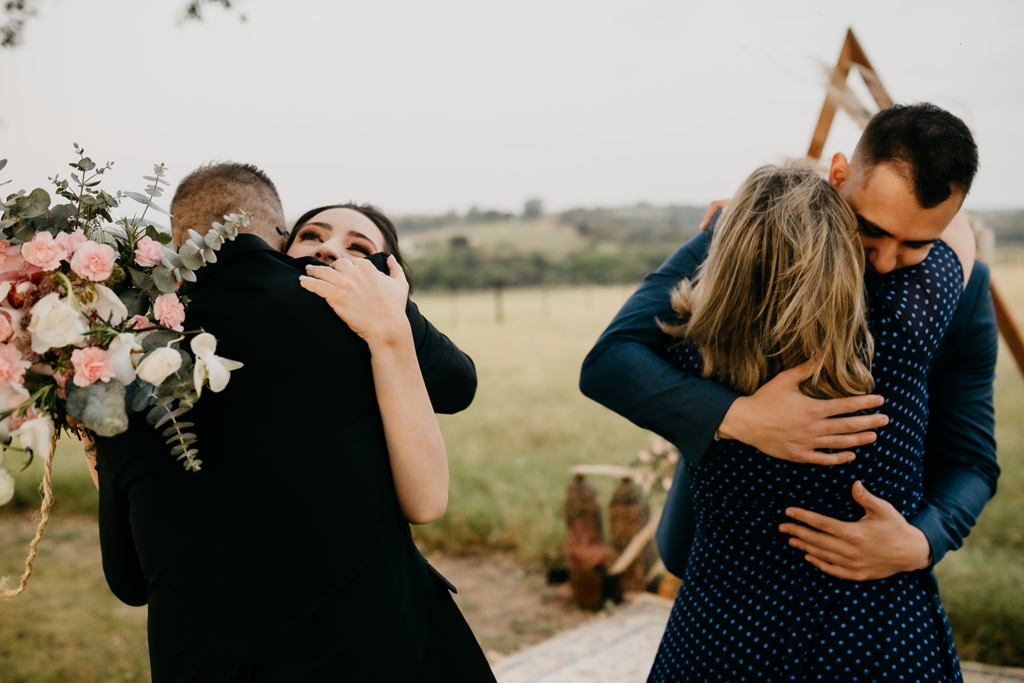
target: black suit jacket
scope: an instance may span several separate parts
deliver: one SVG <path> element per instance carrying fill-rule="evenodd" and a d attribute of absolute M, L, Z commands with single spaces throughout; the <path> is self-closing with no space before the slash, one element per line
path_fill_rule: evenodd
<path fill-rule="evenodd" d="M 217 354 L 245 363 L 222 393 L 204 392 L 196 408 L 186 416 L 198 438 L 202 471 L 187 473 L 140 414 L 132 417 L 128 433 L 99 441 L 100 523 L 104 570 L 113 593 L 130 605 L 149 604 L 150 653 L 154 681 L 435 680 L 428 668 L 427 636 L 441 627 L 454 633 L 445 646 L 463 650 L 461 660 L 487 663 L 449 596 L 446 582 L 428 566 L 413 543 L 395 493 L 366 344 L 340 320 L 323 300 L 301 288 L 298 278 L 309 259 L 291 260 L 252 235 L 242 235 L 221 250 L 218 262 L 198 271 L 198 281 L 188 289 L 187 329 L 202 328 L 218 336 Z M 424 376 L 435 409 L 452 411 L 467 407 L 476 389 L 472 362 L 409 306 Z"/>
<path fill-rule="evenodd" d="M 683 576 L 695 530 L 691 495 L 685 463 L 713 456 L 721 446 L 712 438 L 738 393 L 715 382 L 680 373 L 661 356 L 669 340 L 654 323 L 654 318 L 674 319 L 668 295 L 681 278 L 694 278 L 710 247 L 713 225 L 684 244 L 656 272 L 649 274 L 608 326 L 584 361 L 580 381 L 582 393 L 639 425 L 660 434 L 677 446 L 681 456 L 657 534 L 658 549 L 667 568 L 675 575 Z M 977 262 L 933 361 L 928 386 L 930 415 L 926 443 L 924 501 L 910 522 L 922 530 L 929 542 L 935 563 L 947 552 L 960 547 L 987 501 L 995 493 L 998 474 L 994 435 L 993 382 L 998 343 L 996 323 L 989 288 L 989 271 L 985 264 Z"/>

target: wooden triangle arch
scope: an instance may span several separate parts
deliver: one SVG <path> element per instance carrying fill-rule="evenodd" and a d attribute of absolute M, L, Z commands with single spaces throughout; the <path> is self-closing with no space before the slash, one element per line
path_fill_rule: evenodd
<path fill-rule="evenodd" d="M 808 152 L 808 157 L 815 160 L 820 158 L 837 109 L 842 107 L 863 129 L 871 115 L 845 84 L 852 66 L 856 65 L 879 109 L 883 109 L 893 105 L 893 101 L 886 91 L 851 29 L 849 28 L 838 61 L 832 72 L 825 99 Z M 993 281 L 990 286 L 998 328 L 1016 360 L 1019 369 L 1024 375 L 1024 337 L 1011 316 Z"/>

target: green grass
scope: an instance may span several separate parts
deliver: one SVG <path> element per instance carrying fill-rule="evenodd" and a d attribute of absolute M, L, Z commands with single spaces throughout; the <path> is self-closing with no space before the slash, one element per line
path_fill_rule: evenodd
<path fill-rule="evenodd" d="M 1024 502 L 1024 380 L 1005 345 L 1001 345 L 995 385 L 998 459 L 1002 470 L 996 496 L 991 500 L 962 549 L 947 556 L 936 568 L 942 595 L 962 658 L 1024 667 Z M 1019 325 L 1024 324 L 1024 264 L 1006 264 L 993 267 L 993 279 Z"/>
<path fill-rule="evenodd" d="M 475 359 L 480 388 L 472 406 L 461 415 L 441 417 L 451 466 L 450 506 L 444 519 L 413 531 L 420 541 L 448 552 L 503 548 L 540 567 L 561 561 L 563 530 L 562 504 L 571 466 L 580 463 L 627 463 L 648 443 L 645 432 L 580 395 L 577 387 L 579 367 L 586 353 L 633 287 L 580 287 L 561 289 L 508 290 L 504 294 L 504 322 L 497 323 L 492 293 L 420 294 L 415 297 L 426 315 Z M 49 552 L 46 538 L 28 594 L 0 606 L 0 683 L 16 680 L 84 680 L 79 671 L 91 671 L 99 681 L 142 671 L 133 662 L 144 661 L 144 611 L 120 606 L 103 584 L 94 529 L 69 545 L 79 553 L 58 557 Z M 1003 472 L 998 491 L 961 551 L 949 554 L 937 568 L 943 595 L 963 659 L 1003 665 L 1024 666 L 1024 478 L 1024 381 L 1004 348 L 996 387 L 997 435 Z M 79 451 L 63 440 L 55 462 L 57 486 L 54 533 L 73 533 L 60 526 L 62 518 L 76 513 L 94 513 L 96 496 Z M 9 506 L 0 510 L 0 573 L 19 575 L 31 529 Z M 995 279 L 1019 321 L 1024 322 L 1024 264 L 996 266 Z M 23 511 L 38 504 L 39 462 L 18 476 L 18 500 Z M 593 478 L 606 502 L 615 482 Z M 59 671 L 46 678 L 37 672 Z M 7 468 L 16 460 L 9 454 Z"/>

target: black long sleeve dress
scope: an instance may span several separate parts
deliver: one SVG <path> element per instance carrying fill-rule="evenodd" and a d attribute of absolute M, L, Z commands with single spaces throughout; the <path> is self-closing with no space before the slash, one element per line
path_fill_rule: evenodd
<path fill-rule="evenodd" d="M 245 363 L 222 393 L 207 392 L 189 415 L 203 464 L 200 472 L 186 472 L 153 428 L 135 415 L 128 433 L 99 441 L 100 525 L 104 570 L 112 592 L 129 605 L 149 604 L 149 639 L 153 681 L 493 681 L 484 655 L 449 593 L 450 585 L 418 553 L 398 504 L 373 385 L 368 348 L 320 298 L 300 288 L 298 277 L 309 259 L 291 260 L 249 234 L 222 248 L 218 262 L 198 271 L 199 280 L 188 291 L 187 329 L 203 328 L 218 336 L 218 355 Z M 423 375 L 436 410 L 453 412 L 468 406 L 477 386 L 472 361 L 409 306 Z"/>

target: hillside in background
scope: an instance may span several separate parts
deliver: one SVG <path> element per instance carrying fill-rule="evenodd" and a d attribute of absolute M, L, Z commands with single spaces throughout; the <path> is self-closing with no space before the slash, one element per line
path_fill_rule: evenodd
<path fill-rule="evenodd" d="M 473 208 L 463 217 L 455 213 L 397 217 L 395 222 L 402 239 L 402 250 L 412 269 L 416 289 L 468 289 L 565 284 L 615 284 L 639 282 L 645 275 L 658 267 L 673 251 L 697 232 L 707 206 L 655 206 L 643 203 L 621 208 L 579 208 L 545 216 L 539 200 L 530 200 L 521 215 Z M 975 212 L 996 237 L 996 257 L 1024 250 L 1024 211 Z"/>
<path fill-rule="evenodd" d="M 521 216 L 493 211 L 471 210 L 467 215 L 421 216 L 400 217 L 395 220 L 402 242 L 402 250 L 412 267 L 415 286 L 420 289 L 466 289 L 501 286 L 598 283 L 607 284 L 636 282 L 659 265 L 680 245 L 696 233 L 707 207 L 638 205 L 619 208 L 575 209 L 554 215 L 543 215 L 538 204 L 529 203 Z"/>

